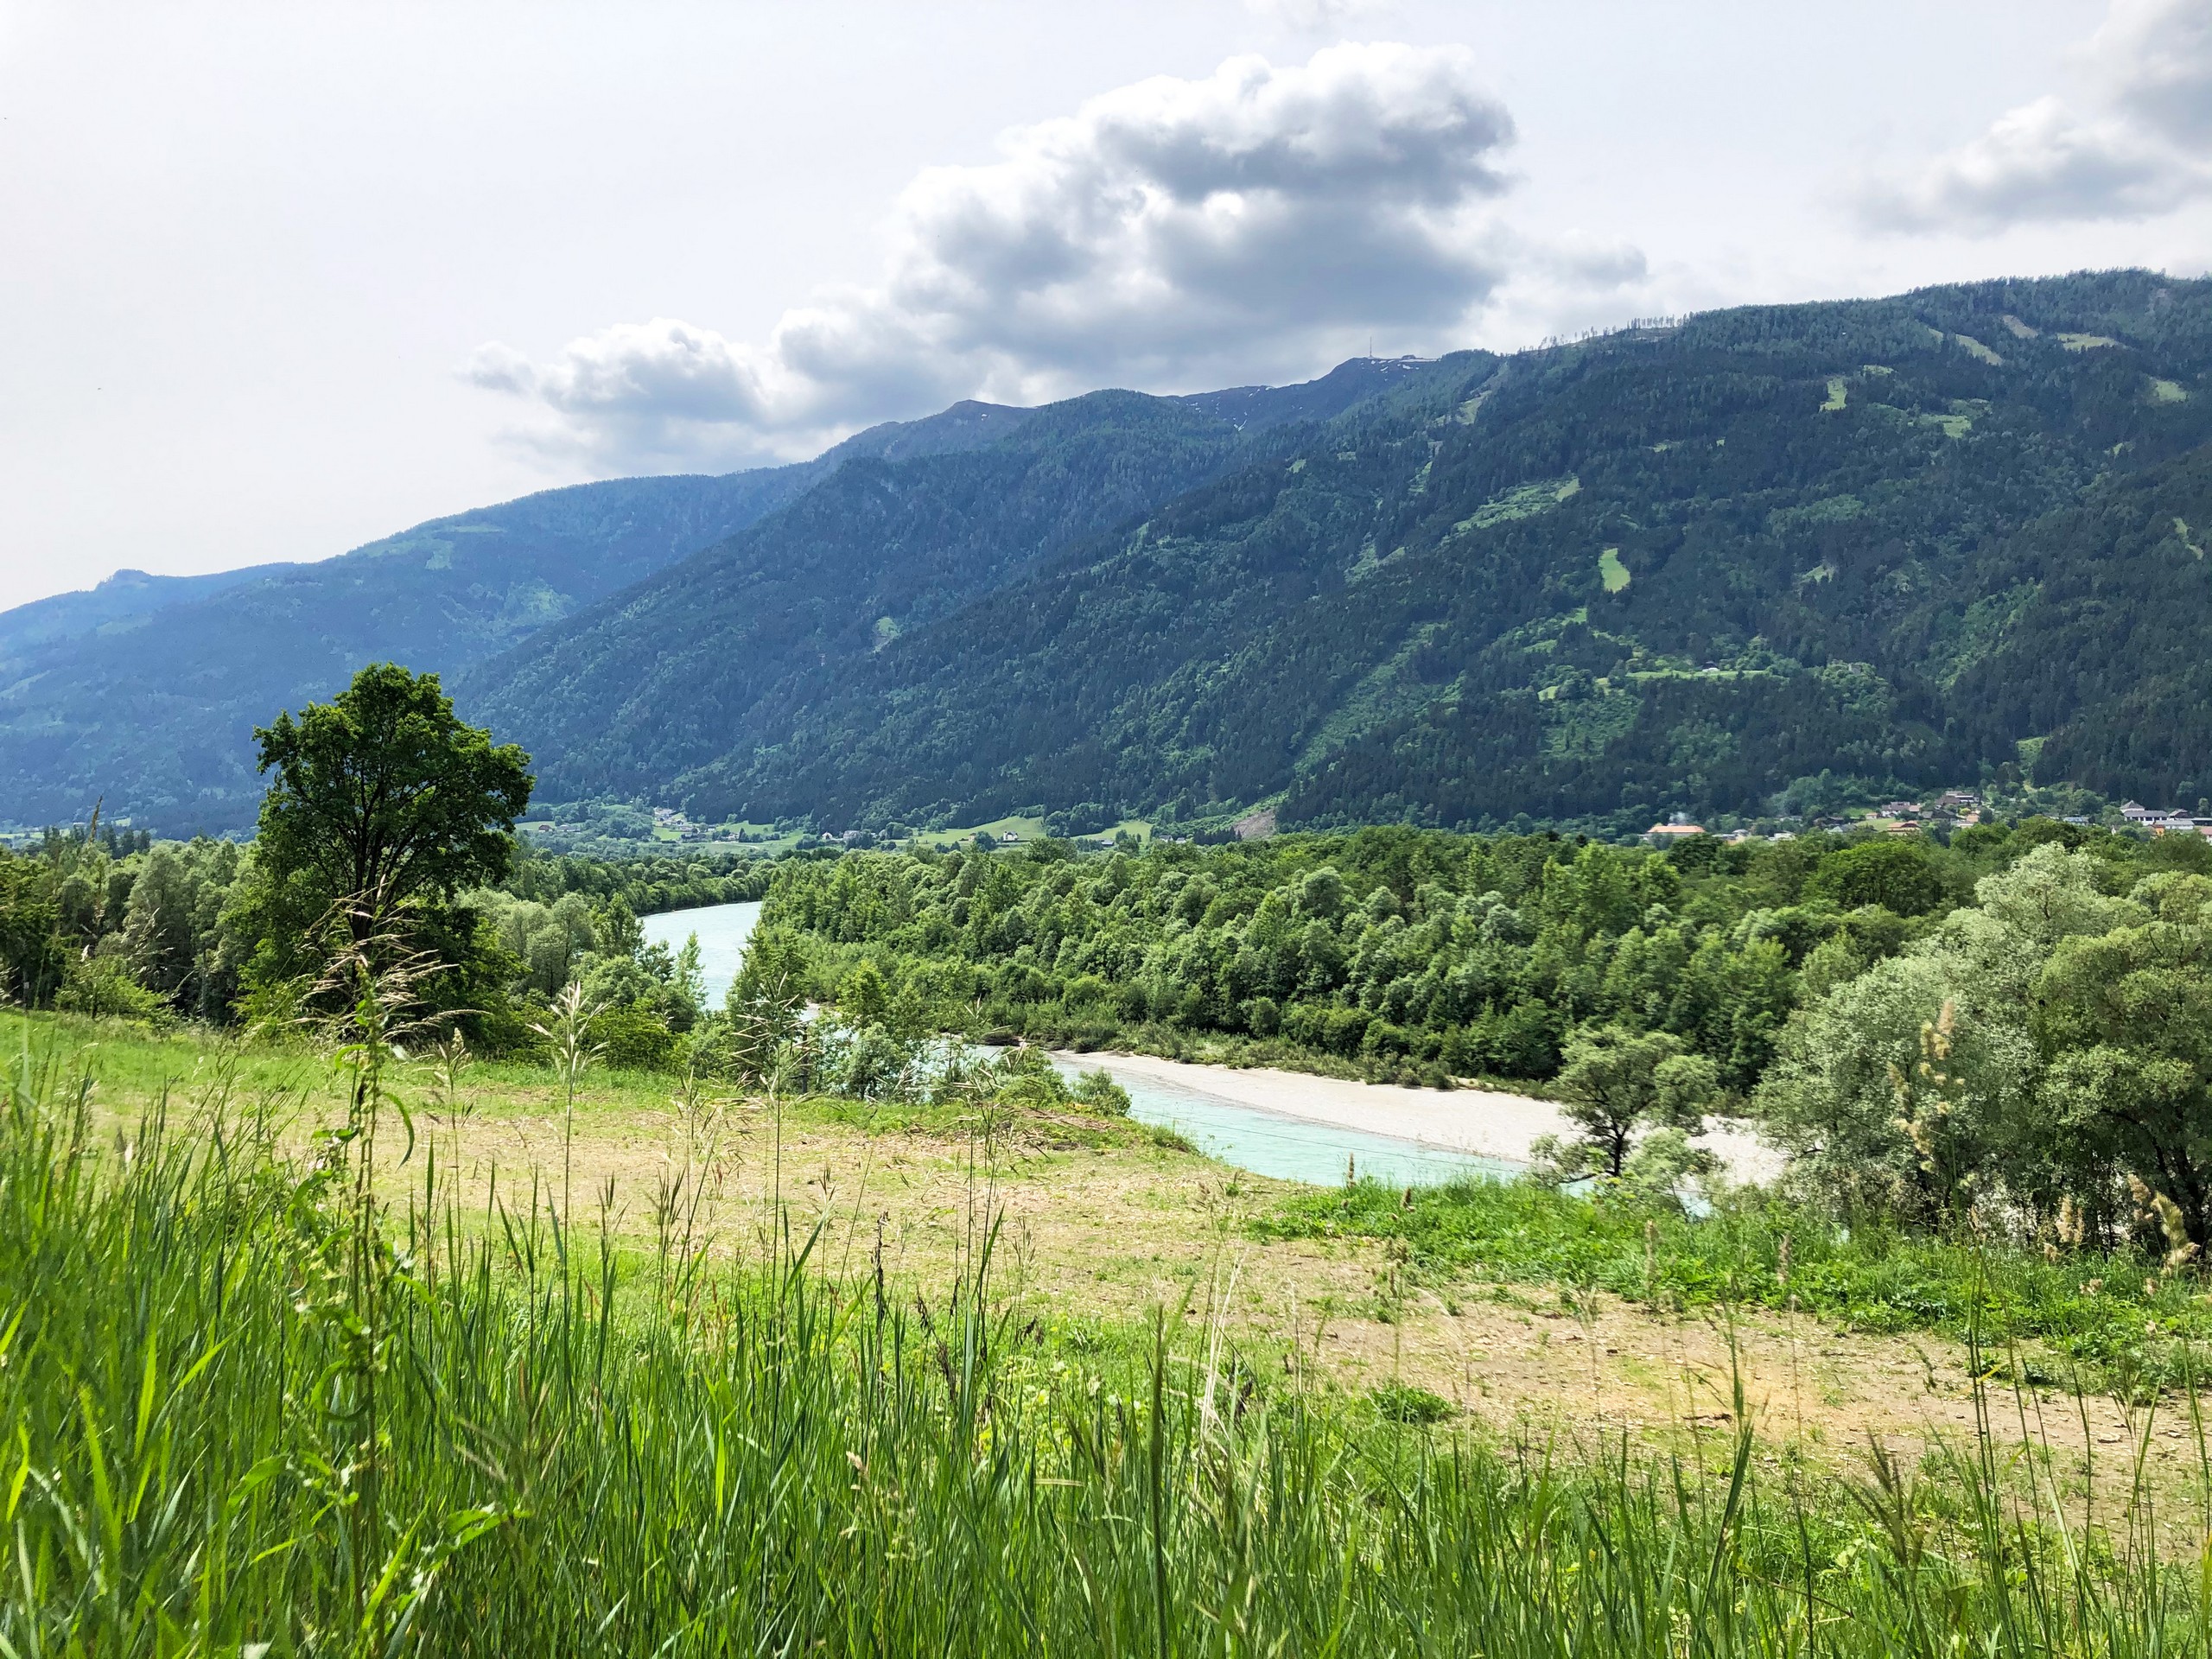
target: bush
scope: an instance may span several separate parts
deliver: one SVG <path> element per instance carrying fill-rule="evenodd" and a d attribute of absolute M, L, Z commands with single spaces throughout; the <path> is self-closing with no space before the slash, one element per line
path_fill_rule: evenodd
<path fill-rule="evenodd" d="M 641 1007 L 630 1006 L 604 1011 L 591 1021 L 590 1039 L 603 1049 L 606 1063 L 618 1068 L 644 1071 L 664 1071 L 670 1066 L 675 1049 L 675 1035 L 665 1023 Z"/>
<path fill-rule="evenodd" d="M 168 1015 L 168 1005 L 160 995 L 137 984 L 119 958 L 105 956 L 77 958 L 68 963 L 54 1004 L 60 1009 L 95 1017 L 118 1018 L 144 1022 L 162 1021 Z"/>
<path fill-rule="evenodd" d="M 1367 1027 L 1361 1041 L 1360 1051 L 1363 1055 L 1376 1058 L 1402 1058 L 1411 1052 L 1412 1035 L 1401 1027 L 1382 1020 L 1376 1020 Z"/>
<path fill-rule="evenodd" d="M 862 1099 L 874 1100 L 895 1096 L 902 1090 L 912 1058 L 911 1050 L 879 1023 L 864 1027 L 845 1046 L 836 1067 L 836 1084 L 841 1092 Z"/>
<path fill-rule="evenodd" d="M 1374 1017 L 1366 1010 L 1356 1007 L 1332 1007 L 1324 1011 L 1321 1023 L 1319 1046 L 1332 1052 L 1347 1057 L 1358 1053 Z"/>
<path fill-rule="evenodd" d="M 1432 1426 L 1455 1415 L 1457 1408 L 1449 1402 L 1426 1389 L 1402 1383 L 1389 1383 L 1373 1389 L 1370 1397 L 1378 1414 L 1389 1421 L 1414 1426 Z"/>
<path fill-rule="evenodd" d="M 1127 1091 L 1104 1070 L 1094 1070 L 1082 1072 L 1071 1093 L 1072 1100 L 1087 1109 L 1102 1115 L 1125 1117 L 1129 1114 L 1132 1103 Z"/>

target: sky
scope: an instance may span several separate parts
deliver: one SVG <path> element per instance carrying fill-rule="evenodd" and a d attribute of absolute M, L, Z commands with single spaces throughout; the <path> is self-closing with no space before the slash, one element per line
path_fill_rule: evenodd
<path fill-rule="evenodd" d="M 852 429 L 974 397 L 1028 404 L 1109 385 L 1164 392 L 1307 378 L 1349 356 L 1523 346 L 1587 328 L 1722 305 L 1885 294 L 1929 283 L 2139 264 L 2190 276 L 2212 270 L 2212 0 L 1486 4 L 1478 0 L 1119 0 L 1110 7 L 972 3 L 284 4 L 0 1 L 0 607 L 97 582 L 121 567 L 175 575 L 330 556 L 425 518 L 594 477 L 733 469 L 809 456 Z"/>

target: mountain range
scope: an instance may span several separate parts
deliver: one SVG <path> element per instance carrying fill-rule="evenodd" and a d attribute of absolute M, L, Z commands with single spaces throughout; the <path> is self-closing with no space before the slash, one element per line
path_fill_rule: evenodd
<path fill-rule="evenodd" d="M 1996 766 L 2162 801 L 2212 793 L 2212 283 L 2126 271 L 1929 289 L 1889 299 L 1730 309 L 1515 354 L 1351 362 L 1308 385 L 1166 398 L 1109 391 L 1030 410 L 972 404 L 861 435 L 810 463 L 746 474 L 591 484 L 436 521 L 332 561 L 177 581 L 137 576 L 0 615 L 0 818 L 79 817 L 95 797 L 170 830 L 242 827 L 253 810 L 250 728 L 383 657 L 443 671 L 466 713 L 532 750 L 543 798 L 652 799 L 709 818 L 804 819 L 839 828 L 968 821 L 1045 808 L 1077 826 L 1144 810 L 1197 817 L 1271 804 L 1283 823 L 1571 822 L 1639 828 L 1658 810 L 1751 812 L 1822 774 L 1876 790 L 1969 781 Z"/>

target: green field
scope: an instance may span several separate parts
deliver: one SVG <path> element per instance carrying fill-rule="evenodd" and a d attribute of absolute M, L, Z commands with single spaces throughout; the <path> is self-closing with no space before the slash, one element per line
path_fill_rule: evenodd
<path fill-rule="evenodd" d="M 1046 820 L 1039 817 L 1009 816 L 959 827 L 918 831 L 909 839 L 909 845 L 944 850 L 972 841 L 978 833 L 986 833 L 1001 841 L 1013 835 L 1026 843 L 1046 837 Z M 1141 842 L 1151 839 L 1153 827 L 1148 820 L 1131 817 L 1082 838 L 1111 840 L 1121 834 L 1131 834 Z"/>

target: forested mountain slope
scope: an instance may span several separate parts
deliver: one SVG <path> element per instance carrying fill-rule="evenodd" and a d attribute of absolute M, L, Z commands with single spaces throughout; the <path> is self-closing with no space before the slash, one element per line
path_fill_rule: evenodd
<path fill-rule="evenodd" d="M 0 815 L 28 821 L 80 816 L 102 796 L 111 813 L 136 813 L 177 831 L 249 824 L 261 789 L 252 772 L 251 729 L 283 708 L 330 695 L 365 662 L 390 658 L 424 669 L 454 670 L 690 550 L 752 516 L 779 481 L 772 472 L 729 477 L 627 480 L 559 490 L 429 523 L 327 562 L 281 568 L 276 574 L 17 653 L 6 664 L 0 711 Z"/>
<path fill-rule="evenodd" d="M 250 582 L 264 580 L 296 568 L 289 564 L 274 563 L 192 575 L 161 575 L 134 569 L 120 569 L 91 589 L 55 594 L 0 613 L 0 675 L 31 650 L 99 632 L 137 626 L 148 616 Z"/>
<path fill-rule="evenodd" d="M 920 624 L 792 702 L 789 728 L 732 723 L 722 754 L 678 778 L 669 793 L 704 810 L 856 823 L 1090 805 L 1099 818 L 1173 804 L 1189 813 L 1276 799 L 1285 823 L 1611 818 L 1624 826 L 1664 807 L 1746 810 L 1823 770 L 1897 785 L 1961 780 L 2025 756 L 2037 772 L 2150 798 L 2212 795 L 2212 567 L 2202 556 L 2212 518 L 2212 286 L 2136 272 L 1929 289 L 1889 301 L 1738 309 L 1498 360 L 1476 353 L 1439 361 L 1286 452 L 1231 472 L 946 615 Z"/>
<path fill-rule="evenodd" d="M 1406 363 L 1358 360 L 1308 385 L 1167 397 L 1106 391 L 1025 413 L 994 442 L 959 451 L 855 458 L 788 508 L 518 647 L 460 683 L 470 712 L 531 748 L 546 791 L 554 795 L 659 795 L 671 778 L 778 739 L 908 631 L 942 622 L 1065 548 L 1135 519 L 1156 503 L 1295 442 L 1292 435 L 1414 372 Z"/>
<path fill-rule="evenodd" d="M 250 824 L 262 786 L 252 774 L 251 731 L 281 709 L 334 694 L 364 663 L 387 658 L 450 674 L 515 643 L 541 626 L 725 537 L 796 498 L 852 458 L 935 456 L 993 442 L 1016 429 L 1031 411 L 966 402 L 929 418 L 870 428 L 810 462 L 725 475 L 622 480 L 560 489 L 432 521 L 329 560 L 174 579 L 124 572 L 88 592 L 57 595 L 0 614 L 0 820 L 68 819 L 104 797 L 111 814 L 148 816 L 172 832 Z"/>
<path fill-rule="evenodd" d="M 436 522 L 324 564 L 289 567 L 180 604 L 126 594 L 86 632 L 99 596 L 0 619 L 0 817 L 78 815 L 96 798 L 177 830 L 243 824 L 252 810 L 250 728 L 383 657 L 448 673 L 471 715 L 532 748 L 547 796 L 615 795 L 844 828 L 1053 808 L 1108 822 L 1128 811 L 1215 812 L 1272 803 L 1283 823 L 1572 821 L 1636 828 L 1662 808 L 1748 811 L 1822 772 L 1879 789 L 1968 780 L 1993 765 L 2185 805 L 2211 793 L 2212 283 L 2120 272 L 1928 289 L 1887 300 L 1737 309 L 1503 358 L 1351 363 L 1307 385 L 1163 398 L 1109 391 L 1033 410 L 963 403 L 925 421 L 873 429 L 801 467 L 588 486 Z"/>
<path fill-rule="evenodd" d="M 87 592 L 59 595 L 0 614 L 0 821 L 69 819 L 104 798 L 110 814 L 149 817 L 168 832 L 240 828 L 251 822 L 261 785 L 251 772 L 251 730 L 281 709 L 334 694 L 364 663 L 385 658 L 451 675 L 790 505 L 848 464 L 906 468 L 1014 440 L 1040 411 L 969 401 L 921 419 L 871 427 L 808 462 L 724 476 L 616 480 L 550 492 L 428 523 L 334 559 L 176 579 L 125 572 Z M 1404 370 L 1401 365 L 1356 363 L 1302 387 L 1249 387 L 1156 402 L 1167 417 L 1206 431 L 1217 449 L 1283 421 L 1330 414 Z M 1205 472 L 1151 472 L 1148 460 L 1100 458 L 1095 480 L 1038 479 L 1038 534 L 1063 524 L 1096 528 L 1092 484 L 1145 501 L 1192 483 Z M 850 549 L 832 531 L 823 537 L 823 558 Z"/>

